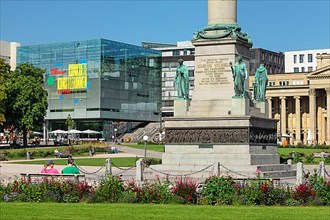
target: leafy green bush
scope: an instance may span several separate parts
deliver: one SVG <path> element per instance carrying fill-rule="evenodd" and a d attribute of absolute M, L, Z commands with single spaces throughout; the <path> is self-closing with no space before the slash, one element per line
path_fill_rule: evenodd
<path fill-rule="evenodd" d="M 145 165 L 149 167 L 151 165 L 161 164 L 162 163 L 162 159 L 156 158 L 146 158 Z"/>
<path fill-rule="evenodd" d="M 237 187 L 240 187 L 240 183 L 238 184 L 239 186 L 237 186 L 235 182 L 230 178 L 212 176 L 205 181 L 204 186 L 201 193 L 202 197 L 206 200 L 207 204 L 216 205 L 221 205 L 225 204 L 228 205 L 233 204 L 234 199 L 236 192 Z"/>
<path fill-rule="evenodd" d="M 312 164 L 314 163 L 314 159 L 313 155 L 306 155 L 305 157 L 306 161 L 307 162 L 305 163 Z"/>
<path fill-rule="evenodd" d="M 107 175 L 101 181 L 99 185 L 95 190 L 95 201 L 98 202 L 118 202 L 119 200 L 122 196 L 125 188 L 124 189 L 124 184 L 122 180 L 118 177 Z"/>
<path fill-rule="evenodd" d="M 316 199 L 313 203 L 315 204 L 317 202 L 318 205 L 330 205 L 330 181 L 328 182 L 322 177 L 317 175 L 317 172 L 314 172 L 314 174 L 310 175 L 307 181 L 308 185 L 310 185 L 315 193 Z"/>

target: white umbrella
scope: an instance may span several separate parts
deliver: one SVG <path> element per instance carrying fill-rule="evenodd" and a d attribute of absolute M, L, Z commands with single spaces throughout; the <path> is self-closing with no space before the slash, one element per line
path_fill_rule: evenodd
<path fill-rule="evenodd" d="M 88 129 L 89 130 L 85 130 L 81 132 L 87 134 L 88 134 L 88 139 L 90 135 L 91 134 L 101 134 L 101 132 L 96 131 Z"/>
<path fill-rule="evenodd" d="M 74 129 L 70 130 L 66 133 L 71 134 L 75 134 L 84 133 L 82 131 Z"/>
<path fill-rule="evenodd" d="M 88 129 L 89 130 L 85 130 L 81 132 L 83 133 L 88 134 L 101 134 L 101 132 L 96 131 Z"/>
<path fill-rule="evenodd" d="M 63 134 L 68 133 L 66 131 L 58 129 L 59 130 L 55 130 L 48 133 L 50 134 Z"/>

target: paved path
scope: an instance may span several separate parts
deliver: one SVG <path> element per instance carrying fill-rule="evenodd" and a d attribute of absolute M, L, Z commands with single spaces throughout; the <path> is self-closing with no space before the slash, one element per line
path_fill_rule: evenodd
<path fill-rule="evenodd" d="M 39 173 L 43 167 L 42 165 L 28 164 L 14 164 L 11 162 L 27 161 L 24 159 L 21 160 L 0 161 L 0 181 L 6 182 L 11 179 L 16 177 L 20 177 L 20 173 Z M 119 145 L 118 144 L 117 149 L 124 152 L 117 154 L 111 154 L 97 153 L 94 157 L 89 156 L 85 157 L 74 157 L 74 159 L 85 158 L 109 158 L 132 157 L 144 157 L 144 150 L 140 149 L 132 148 Z M 95 174 L 91 175 L 86 175 L 89 180 L 97 180 L 105 174 L 105 166 L 100 171 Z M 55 168 L 57 168 L 60 172 L 66 165 L 56 165 L 56 161 L 59 158 L 37 158 L 36 160 L 54 160 L 55 164 Z M 80 166 L 82 168 L 90 173 L 92 173 L 100 169 L 102 167 L 88 166 Z M 147 151 L 147 157 L 161 158 L 162 154 L 161 152 Z M 125 172 L 125 179 L 135 178 L 135 167 L 133 169 Z M 115 175 L 124 171 L 115 167 L 112 167 L 112 171 L 114 175 Z"/>

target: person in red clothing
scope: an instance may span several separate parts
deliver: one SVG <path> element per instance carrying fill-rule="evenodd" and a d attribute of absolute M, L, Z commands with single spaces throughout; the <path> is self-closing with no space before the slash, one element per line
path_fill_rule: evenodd
<path fill-rule="evenodd" d="M 41 170 L 41 173 L 46 174 L 59 174 L 59 171 L 58 170 L 54 168 L 54 162 L 52 160 L 48 160 L 45 165 L 44 169 Z"/>

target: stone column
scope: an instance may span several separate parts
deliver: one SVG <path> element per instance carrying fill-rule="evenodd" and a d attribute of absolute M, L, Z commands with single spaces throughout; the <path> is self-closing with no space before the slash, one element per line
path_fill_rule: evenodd
<path fill-rule="evenodd" d="M 268 117 L 271 118 L 272 118 L 272 99 L 270 96 L 269 98 L 267 98 L 269 110 L 268 108 Z"/>
<path fill-rule="evenodd" d="M 326 128 L 326 141 L 327 145 L 330 145 L 330 86 L 329 88 L 325 88 L 326 92 L 326 94 L 327 98 L 326 96 L 327 111 L 326 115 L 327 119 Z"/>
<path fill-rule="evenodd" d="M 220 0 L 208 0 L 208 25 L 219 24 L 236 24 L 237 22 L 237 1 L 235 0 L 224 0 L 226 1 Z"/>
<path fill-rule="evenodd" d="M 307 145 L 307 133 L 308 133 L 305 129 L 303 132 L 304 136 L 303 137 L 303 144 L 306 145 Z"/>
<path fill-rule="evenodd" d="M 286 97 L 280 97 L 281 101 L 281 134 L 284 135 L 286 134 Z"/>
<path fill-rule="evenodd" d="M 309 113 L 310 131 L 310 139 L 311 143 L 315 143 L 316 145 L 316 92 L 314 88 L 311 88 L 309 91 Z"/>
<path fill-rule="evenodd" d="M 301 121 L 300 104 L 300 96 L 296 96 L 294 97 L 295 99 L 295 106 L 296 122 L 296 144 L 299 144 L 301 141 Z"/>

